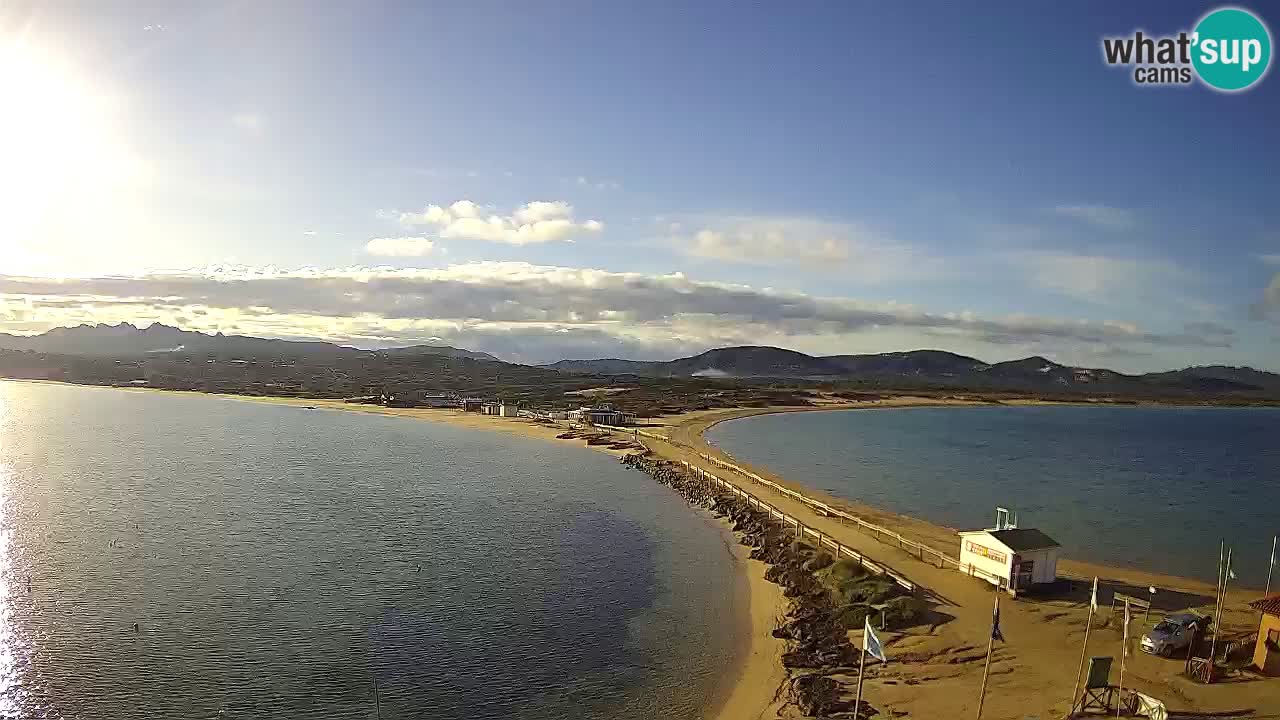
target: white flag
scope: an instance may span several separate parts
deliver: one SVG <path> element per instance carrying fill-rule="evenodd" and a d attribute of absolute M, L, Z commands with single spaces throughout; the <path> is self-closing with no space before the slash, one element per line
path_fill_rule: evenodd
<path fill-rule="evenodd" d="M 1123 653 L 1125 657 L 1129 656 L 1130 651 L 1129 644 L 1130 604 L 1126 601 L 1124 605 L 1124 615 L 1123 646 Z"/>
<path fill-rule="evenodd" d="M 1093 583 L 1092 591 L 1090 601 L 1090 608 L 1091 612 L 1096 612 L 1098 607 L 1098 599 L 1097 595 L 1098 587 L 1098 578 L 1095 576 Z"/>
<path fill-rule="evenodd" d="M 1233 580 L 1237 579 L 1232 569 L 1228 565 L 1228 569 L 1227 571 L 1229 580 Z"/>
<path fill-rule="evenodd" d="M 887 662 L 880 639 L 876 635 L 870 624 L 869 615 L 865 618 L 864 625 L 863 648 L 864 651 L 883 662 Z"/>

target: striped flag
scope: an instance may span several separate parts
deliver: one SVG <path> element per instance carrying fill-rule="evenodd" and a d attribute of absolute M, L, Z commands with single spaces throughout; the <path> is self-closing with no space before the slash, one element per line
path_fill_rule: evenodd
<path fill-rule="evenodd" d="M 1098 607 L 1098 599 L 1097 595 L 1098 589 L 1098 578 L 1095 576 L 1093 583 L 1090 601 L 1090 607 L 1091 613 L 1097 611 Z"/>
<path fill-rule="evenodd" d="M 880 640 L 870 625 L 869 618 L 869 614 L 864 621 L 863 650 L 867 653 L 883 662 L 887 662 L 887 658 L 884 652 L 882 644 Z"/>

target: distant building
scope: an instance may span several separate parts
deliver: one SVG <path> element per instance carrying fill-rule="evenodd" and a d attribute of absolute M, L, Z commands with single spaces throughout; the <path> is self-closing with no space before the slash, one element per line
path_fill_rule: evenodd
<path fill-rule="evenodd" d="M 390 407 L 426 407 L 441 408 L 458 406 L 459 400 L 455 394 L 426 390 L 396 390 L 384 394 L 384 404 Z"/>
<path fill-rule="evenodd" d="M 514 404 L 502 403 L 499 407 L 498 415 L 502 417 L 517 417 L 518 413 L 518 406 Z"/>
<path fill-rule="evenodd" d="M 599 405 L 591 407 L 586 406 L 567 412 L 567 419 L 574 422 L 596 425 L 620 426 L 634 424 L 636 419 L 634 414 L 616 410 L 610 405 Z"/>
<path fill-rule="evenodd" d="M 481 398 L 463 398 L 459 400 L 459 405 L 462 410 L 469 412 L 481 412 L 486 401 Z"/>
<path fill-rule="evenodd" d="M 1004 527 L 999 529 L 960 532 L 960 570 L 981 578 L 1013 593 L 1030 591 L 1034 586 L 1056 582 L 1056 566 L 1061 545 L 1041 531 L 1027 528 Z"/>
<path fill-rule="evenodd" d="M 1265 675 L 1280 676 L 1280 593 L 1274 593 L 1251 603 L 1250 607 L 1260 612 L 1261 616 L 1253 660 L 1253 665 Z"/>
<path fill-rule="evenodd" d="M 496 416 L 500 414 L 500 404 L 496 402 L 483 402 L 481 408 L 482 414 Z"/>

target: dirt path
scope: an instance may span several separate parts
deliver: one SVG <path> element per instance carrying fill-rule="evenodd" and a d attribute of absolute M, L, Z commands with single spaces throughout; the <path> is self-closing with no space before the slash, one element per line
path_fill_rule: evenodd
<path fill-rule="evenodd" d="M 708 411 L 679 417 L 651 431 L 666 435 L 671 441 L 645 440 L 650 449 L 664 457 L 696 464 L 740 486 L 843 543 L 896 570 L 922 586 L 935 604 L 935 624 L 884 635 L 891 663 L 868 674 L 863 694 L 881 711 L 921 718 L 967 717 L 975 714 L 991 618 L 993 587 L 951 569 L 941 569 L 838 519 L 816 515 L 806 504 L 704 461 L 699 452 L 747 466 L 706 443 L 701 433 L 717 422 L 771 410 Z M 983 717 L 989 719 L 1062 718 L 1068 710 L 1087 612 L 1087 580 L 1074 591 L 1052 599 L 1002 599 L 1002 630 L 1008 642 L 996 642 Z M 1239 678 L 1205 687 L 1181 677 L 1182 662 L 1148 656 L 1137 651 L 1126 660 L 1125 684 L 1164 700 L 1171 710 L 1222 713 L 1246 712 L 1241 717 L 1280 717 L 1280 679 Z M 1096 617 L 1088 654 L 1116 657 L 1112 681 L 1118 680 L 1120 645 L 1119 620 L 1111 620 L 1108 607 L 1112 592 L 1144 593 L 1149 584 L 1159 588 L 1159 596 L 1172 610 L 1213 604 L 1214 587 L 1197 581 L 1062 560 L 1059 575 L 1103 578 L 1102 608 Z M 833 498 L 772 474 L 765 468 L 749 466 L 754 472 L 954 556 L 959 550 L 955 530 Z M 1257 615 L 1243 606 L 1259 593 L 1237 591 L 1230 594 L 1231 611 L 1223 621 L 1226 628 L 1256 629 Z M 879 403 L 880 408 L 937 403 L 905 399 L 895 405 Z M 1149 625 L 1138 620 L 1129 629 L 1136 639 Z"/>

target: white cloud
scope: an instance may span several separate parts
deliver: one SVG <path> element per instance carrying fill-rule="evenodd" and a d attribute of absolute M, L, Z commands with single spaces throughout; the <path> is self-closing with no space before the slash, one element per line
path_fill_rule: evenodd
<path fill-rule="evenodd" d="M 390 237 L 372 239 L 366 244 L 365 251 L 373 255 L 393 257 L 422 257 L 432 254 L 435 248 L 435 242 L 425 237 Z"/>
<path fill-rule="evenodd" d="M 673 348 L 700 349 L 719 345 L 769 342 L 804 347 L 822 346 L 834 353 L 888 332 L 900 332 L 920 345 L 1002 348 L 1044 347 L 1145 352 L 1162 347 L 1222 348 L 1232 345 L 1232 336 L 1219 327 L 1187 326 L 1164 334 L 1124 321 L 1093 322 L 1027 315 L 983 316 L 961 310 L 929 311 L 910 306 L 694 280 L 680 273 L 658 275 L 512 263 L 477 262 L 436 269 L 366 268 L 277 270 L 270 268 L 216 267 L 186 272 L 76 279 L 35 278 L 0 275 L 0 302 L 25 311 L 24 332 L 81 322 L 170 321 L 175 317 L 203 318 L 200 329 L 365 342 L 374 337 L 410 339 L 428 334 L 490 338 L 519 338 L 526 358 L 552 359 L 570 336 L 576 348 L 595 347 L 599 354 L 661 354 Z"/>
<path fill-rule="evenodd" d="M 1031 285 L 1081 299 L 1097 301 L 1131 298 L 1167 288 L 1174 282 L 1187 279 L 1189 274 L 1164 259 L 1139 259 L 1097 255 L 1086 255 L 1058 252 L 1031 252 L 1013 253 L 1010 257 L 1015 267 L 1025 272 Z"/>
<path fill-rule="evenodd" d="M 1263 263 L 1270 265 L 1280 266 L 1280 254 L 1266 254 L 1258 256 Z"/>
<path fill-rule="evenodd" d="M 936 270 L 936 263 L 901 242 L 857 223 L 838 223 L 799 217 L 771 216 L 703 216 L 667 224 L 668 231 L 679 250 L 689 256 L 736 263 L 762 265 L 793 264 L 815 269 L 825 269 L 856 272 L 858 280 L 871 281 L 907 275 L 917 275 Z M 689 234 L 684 232 L 685 227 L 698 229 Z"/>
<path fill-rule="evenodd" d="M 621 184 L 617 181 L 605 180 L 593 180 L 583 176 L 578 176 L 574 181 L 579 187 L 590 188 L 597 190 L 617 190 L 621 188 Z"/>
<path fill-rule="evenodd" d="M 1116 231 L 1130 229 L 1137 225 L 1137 216 L 1133 211 L 1104 205 L 1092 204 L 1082 204 L 1078 205 L 1064 205 L 1053 208 L 1053 212 L 1059 215 L 1089 224 L 1102 229 Z"/>
<path fill-rule="evenodd" d="M 477 240 L 518 245 L 572 241 L 573 238 L 601 232 L 604 226 L 599 220 L 576 221 L 574 207 L 565 201 L 534 201 L 518 207 L 509 215 L 498 215 L 469 200 L 458 200 L 446 208 L 439 205 L 429 205 L 421 212 L 400 213 L 400 223 L 410 226 L 435 226 L 441 238 Z"/>

